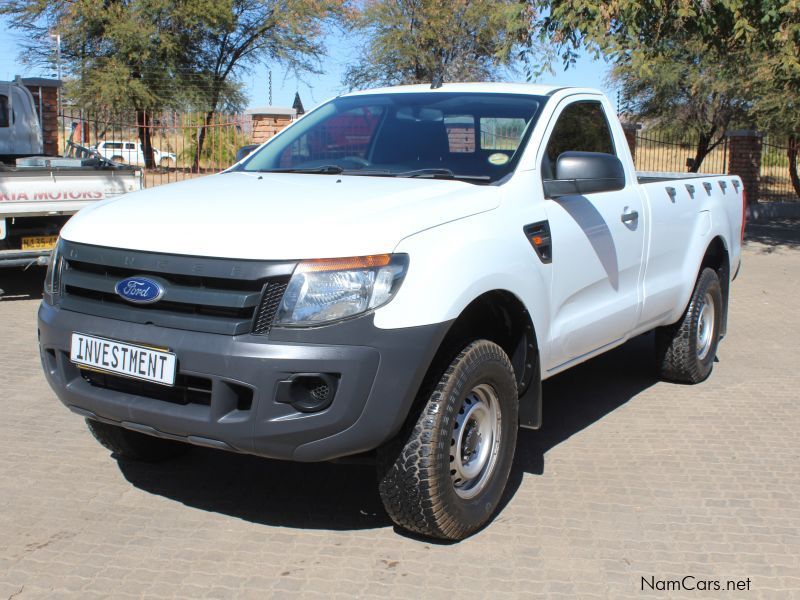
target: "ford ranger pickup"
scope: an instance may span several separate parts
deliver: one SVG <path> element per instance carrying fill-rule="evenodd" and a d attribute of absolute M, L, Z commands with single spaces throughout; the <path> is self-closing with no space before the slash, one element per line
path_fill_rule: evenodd
<path fill-rule="evenodd" d="M 322 104 L 221 174 L 128 194 L 85 207 L 65 225 L 51 259 L 38 321 L 43 372 L 61 402 L 86 420 L 93 435 L 119 458 L 163 461 L 194 445 L 293 461 L 322 461 L 367 454 L 376 458 L 380 494 L 389 516 L 401 527 L 432 538 L 461 539 L 483 526 L 496 510 L 509 477 L 519 427 L 538 429 L 542 422 L 541 381 L 652 330 L 659 373 L 666 380 L 696 384 L 708 378 L 727 325 L 729 286 L 740 266 L 745 196 L 740 178 L 729 175 L 637 173 L 621 126 L 608 99 L 596 90 L 517 84 L 451 84 L 437 87 L 407 86 L 349 93 Z"/>

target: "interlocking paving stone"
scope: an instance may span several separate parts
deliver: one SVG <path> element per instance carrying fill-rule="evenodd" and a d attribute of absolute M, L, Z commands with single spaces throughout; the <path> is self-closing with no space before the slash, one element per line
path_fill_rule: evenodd
<path fill-rule="evenodd" d="M 751 579 L 751 589 L 737 598 L 800 598 L 800 401 L 800 247 L 771 238 L 747 244 L 743 270 L 733 285 L 728 335 L 710 380 L 694 387 L 662 383 L 653 376 L 652 336 L 644 336 L 545 383 L 544 428 L 539 432 L 522 431 L 512 476 L 502 510 L 484 530 L 456 545 L 415 539 L 394 530 L 382 510 L 371 468 L 364 466 L 290 464 L 197 448 L 174 462 L 158 465 L 117 462 L 92 439 L 82 420 L 62 407 L 40 374 L 35 320 L 41 271 L 0 271 L 0 285 L 8 293 L 0 302 L 0 386 L 3 412 L 0 424 L 0 598 L 279 598 L 426 597 L 556 598 L 729 597 L 725 592 L 642 592 L 641 578 Z"/>

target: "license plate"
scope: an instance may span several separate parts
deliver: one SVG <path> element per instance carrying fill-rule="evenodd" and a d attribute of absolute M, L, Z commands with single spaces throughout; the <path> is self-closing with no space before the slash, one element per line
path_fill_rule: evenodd
<path fill-rule="evenodd" d="M 41 236 L 23 237 L 21 241 L 21 250 L 49 250 L 53 248 L 57 242 L 58 236 L 56 235 L 52 235 L 50 236 Z"/>
<path fill-rule="evenodd" d="M 167 352 L 149 347 L 121 342 L 74 332 L 71 338 L 70 360 L 74 363 L 92 369 L 117 374 L 127 377 L 168 385 L 174 385 L 177 360 L 174 353 Z"/>

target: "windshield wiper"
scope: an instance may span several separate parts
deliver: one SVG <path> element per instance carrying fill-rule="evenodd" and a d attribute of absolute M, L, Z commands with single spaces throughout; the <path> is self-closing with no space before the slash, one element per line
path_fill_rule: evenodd
<path fill-rule="evenodd" d="M 423 168 L 404 172 L 394 173 L 391 174 L 396 177 L 403 177 L 416 178 L 420 177 L 441 178 L 464 180 L 490 181 L 491 177 L 480 175 L 463 175 L 455 174 L 452 170 L 445 168 Z"/>
<path fill-rule="evenodd" d="M 344 169 L 337 165 L 329 164 L 331 165 L 323 165 L 318 167 L 300 168 L 290 168 L 268 169 L 261 170 L 258 172 L 271 173 L 291 173 L 314 174 L 339 174 L 343 173 Z"/>

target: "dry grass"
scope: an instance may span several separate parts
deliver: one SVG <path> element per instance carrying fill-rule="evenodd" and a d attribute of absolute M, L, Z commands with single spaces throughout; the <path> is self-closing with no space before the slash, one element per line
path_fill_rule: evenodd
<path fill-rule="evenodd" d="M 686 161 L 694 156 L 694 148 L 673 145 L 645 143 L 637 143 L 635 162 L 638 171 L 673 172 L 688 172 Z M 800 201 L 792 186 L 787 162 L 784 156 L 776 156 L 774 153 L 764 157 L 761 169 L 760 201 Z M 700 173 L 713 174 L 726 173 L 730 155 L 723 146 L 717 146 L 705 159 L 699 171 Z"/>

